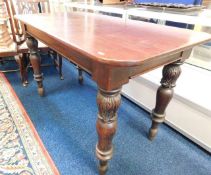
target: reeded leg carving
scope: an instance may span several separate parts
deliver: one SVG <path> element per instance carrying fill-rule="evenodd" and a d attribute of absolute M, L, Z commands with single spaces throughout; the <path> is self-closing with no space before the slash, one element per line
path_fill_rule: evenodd
<path fill-rule="evenodd" d="M 115 134 L 117 126 L 117 111 L 120 105 L 121 100 L 121 96 L 120 93 L 121 89 L 119 89 L 112 91 L 105 91 L 101 89 L 99 89 L 97 97 L 98 110 L 99 110 L 96 126 L 97 131 L 98 135 L 98 142 L 96 146 L 96 155 L 99 160 L 99 174 L 102 175 L 106 174 L 106 172 L 108 168 L 108 160 L 112 159 L 113 152 L 113 148 L 112 141 L 113 137 Z"/>
<path fill-rule="evenodd" d="M 38 94 L 41 96 L 45 95 L 44 94 L 43 81 L 42 83 L 43 79 L 43 76 L 41 72 L 40 65 L 40 60 L 41 60 L 40 56 L 38 52 L 38 41 L 34 38 L 30 36 L 28 38 L 27 36 L 27 40 L 26 43 L 29 49 L 30 53 L 30 60 L 34 73 L 34 78 L 36 82 L 37 80 L 38 88 Z"/>
<path fill-rule="evenodd" d="M 151 127 L 149 131 L 149 139 L 152 140 L 154 139 L 158 131 L 158 126 L 159 124 L 164 122 L 165 118 L 165 112 L 166 108 L 171 100 L 174 92 L 173 89 L 176 85 L 176 82 L 181 73 L 181 70 L 180 65 L 184 63 L 182 62 L 178 61 L 164 66 L 162 74 L 163 76 L 161 80 L 161 86 L 158 88 L 156 98 L 156 103 L 155 107 L 152 111 L 152 115 L 151 113 L 152 119 L 152 123 Z"/>

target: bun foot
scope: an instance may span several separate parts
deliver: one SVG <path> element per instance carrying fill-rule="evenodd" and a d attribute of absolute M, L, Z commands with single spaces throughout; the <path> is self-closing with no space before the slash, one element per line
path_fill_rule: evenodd
<path fill-rule="evenodd" d="M 83 82 L 83 77 L 82 76 L 78 78 L 79 84 L 81 84 L 82 86 Z"/>
<path fill-rule="evenodd" d="M 29 83 L 27 80 L 25 81 L 23 81 L 22 84 L 23 87 L 27 87 Z"/>
<path fill-rule="evenodd" d="M 62 76 L 60 76 L 60 80 L 64 80 L 64 77 Z"/>
<path fill-rule="evenodd" d="M 43 88 L 38 88 L 38 93 L 42 98 L 44 95 L 44 88 L 42 87 Z"/>
<path fill-rule="evenodd" d="M 108 162 L 106 161 L 100 161 L 99 168 L 99 175 L 105 175 L 108 169 Z"/>
<path fill-rule="evenodd" d="M 148 136 L 149 140 L 152 140 L 150 141 L 154 140 L 155 136 L 157 135 L 158 129 L 156 128 L 157 129 L 152 129 L 152 127 L 149 131 L 149 135 Z"/>

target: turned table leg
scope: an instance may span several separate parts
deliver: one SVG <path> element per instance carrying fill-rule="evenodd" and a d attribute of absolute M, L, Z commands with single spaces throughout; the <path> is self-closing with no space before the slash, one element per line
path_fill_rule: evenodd
<path fill-rule="evenodd" d="M 27 37 L 27 39 L 26 43 L 29 49 L 30 53 L 30 60 L 34 73 L 34 78 L 36 82 L 37 80 L 38 88 L 38 94 L 41 96 L 45 95 L 44 94 L 43 81 L 42 83 L 43 79 L 43 76 L 41 72 L 40 65 L 40 59 L 41 59 L 39 54 L 38 51 L 38 41 L 34 38 L 30 36 L 31 37 Z"/>
<path fill-rule="evenodd" d="M 152 115 L 151 113 L 152 119 L 152 123 L 151 127 L 149 131 L 149 139 L 152 140 L 154 139 L 158 131 L 158 126 L 159 124 L 164 122 L 166 114 L 165 115 L 165 111 L 167 107 L 173 96 L 174 90 L 173 92 L 173 88 L 176 86 L 176 82 L 181 73 L 181 69 L 180 66 L 183 62 L 178 61 L 164 66 L 162 73 L 163 76 L 161 80 L 161 86 L 158 88 L 156 98 L 156 103 L 155 107 L 152 111 Z"/>
<path fill-rule="evenodd" d="M 115 134 L 117 126 L 117 111 L 120 105 L 121 100 L 121 96 L 120 93 L 121 89 L 119 89 L 112 91 L 105 91 L 101 89 L 99 89 L 97 97 L 97 102 L 99 113 L 98 111 L 98 116 L 96 126 L 97 131 L 98 135 L 98 142 L 96 146 L 96 155 L 99 160 L 99 174 L 102 175 L 106 174 L 106 172 L 108 168 L 108 160 L 112 159 L 113 152 L 113 148 L 112 141 L 113 137 Z"/>

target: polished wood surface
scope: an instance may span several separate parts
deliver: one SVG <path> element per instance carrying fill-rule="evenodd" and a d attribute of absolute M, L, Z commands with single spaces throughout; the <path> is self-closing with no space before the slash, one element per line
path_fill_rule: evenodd
<path fill-rule="evenodd" d="M 30 30 L 36 29 L 39 31 L 46 32 L 46 37 L 55 38 L 58 40 L 58 44 L 64 44 L 69 47 L 78 50 L 78 52 L 82 52 L 90 58 L 99 62 L 103 62 L 115 65 L 139 65 L 154 58 L 158 57 L 161 55 L 169 55 L 192 46 L 210 39 L 210 35 L 195 32 L 191 32 L 188 30 L 164 26 L 148 23 L 127 20 L 126 24 L 123 20 L 106 16 L 90 14 L 67 13 L 69 14 L 54 14 L 17 16 L 18 19 L 31 26 Z"/>
<path fill-rule="evenodd" d="M 121 87 L 128 82 L 130 78 L 137 76 L 160 66 L 164 65 L 161 85 L 158 89 L 155 107 L 152 112 L 152 125 L 149 131 L 149 138 L 152 140 L 157 133 L 158 125 L 165 120 L 165 110 L 173 95 L 173 89 L 181 72 L 180 65 L 190 56 L 192 48 L 197 45 L 211 40 L 211 35 L 204 33 L 200 33 L 187 30 L 147 23 L 127 20 L 127 22 L 117 18 L 93 14 L 81 13 L 69 13 L 67 14 L 48 14 L 26 15 L 16 16 L 25 27 L 25 31 L 32 36 L 28 46 L 33 54 L 37 55 L 37 44 L 36 39 L 39 39 L 50 47 L 81 67 L 91 73 L 93 80 L 98 84 L 98 93 L 97 97 L 98 113 L 96 126 L 98 137 L 98 142 L 96 146 L 96 155 L 99 160 L 99 174 L 104 175 L 108 168 L 108 160 L 112 159 L 113 151 L 113 147 L 112 140 L 115 134 L 117 126 L 117 113 L 121 100 Z M 36 77 L 39 81 L 38 87 L 38 91 L 44 91 L 41 77 Z M 34 59 L 34 63 L 38 66 L 34 71 L 40 72 L 39 67 L 39 60 Z"/>

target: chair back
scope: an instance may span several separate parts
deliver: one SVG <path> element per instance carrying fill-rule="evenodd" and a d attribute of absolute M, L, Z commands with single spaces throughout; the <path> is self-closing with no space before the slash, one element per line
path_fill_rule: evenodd
<path fill-rule="evenodd" d="M 13 54 L 16 50 L 16 46 L 11 37 L 10 33 L 8 29 L 8 15 L 4 0 L 0 0 L 0 57 L 9 56 L 13 51 Z"/>
<path fill-rule="evenodd" d="M 50 7 L 49 0 L 13 0 L 13 2 L 15 6 L 15 10 L 16 14 L 26 14 L 43 13 L 50 13 Z"/>
<path fill-rule="evenodd" d="M 25 14 L 44 13 L 49 13 L 50 11 L 50 5 L 49 0 L 5 0 L 7 8 L 8 13 L 10 18 L 10 24 L 13 37 L 13 39 L 18 45 L 22 44 L 25 40 L 24 33 L 24 29 L 21 25 L 14 17 L 17 14 Z"/>

